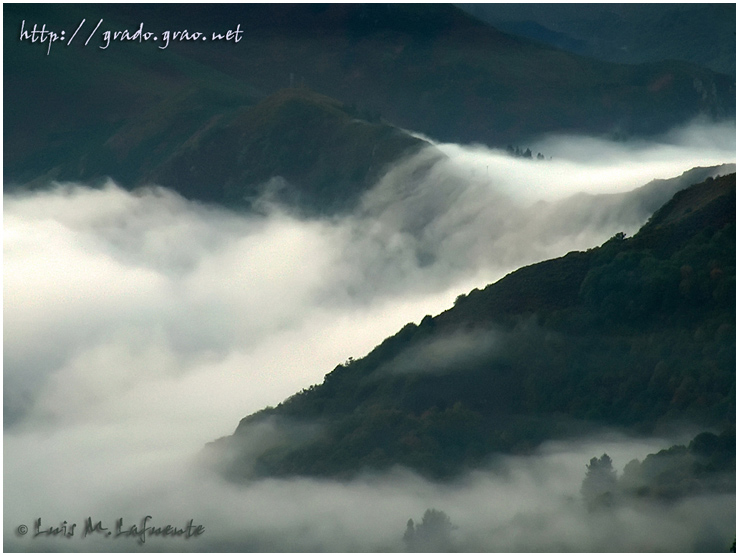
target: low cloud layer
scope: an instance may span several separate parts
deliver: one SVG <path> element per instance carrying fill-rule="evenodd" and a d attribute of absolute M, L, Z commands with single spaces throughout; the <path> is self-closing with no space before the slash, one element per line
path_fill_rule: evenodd
<path fill-rule="evenodd" d="M 653 179 L 675 176 L 692 167 L 716 165 L 736 161 L 736 126 L 734 120 L 727 120 L 719 124 L 697 120 L 652 139 L 636 139 L 617 141 L 591 136 L 556 134 L 534 139 L 519 146 L 522 150 L 531 149 L 533 160 L 508 156 L 505 151 L 492 149 L 479 145 L 439 144 L 429 138 L 421 136 L 449 156 L 457 166 L 459 175 L 466 178 L 495 184 L 498 189 L 515 197 L 532 201 L 561 199 L 575 193 L 586 191 L 592 194 L 604 194 L 628 191 Z M 540 152 L 545 160 L 535 160 Z"/>
<path fill-rule="evenodd" d="M 523 161 L 486 149 L 448 146 L 423 153 L 389 170 L 353 216 L 321 220 L 302 220 L 275 206 L 260 215 L 243 215 L 189 201 L 158 187 L 129 193 L 112 184 L 99 189 L 64 183 L 44 192 L 4 195 L 4 525 L 6 549 L 117 550 L 136 548 L 132 539 L 113 541 L 16 536 L 15 529 L 40 517 L 51 526 L 87 518 L 138 521 L 148 513 L 170 524 L 191 518 L 208 522 L 208 549 L 315 550 L 401 550 L 405 522 L 432 506 L 447 512 L 456 525 L 460 550 L 600 549 L 613 537 L 588 533 L 592 521 L 574 501 L 586 461 L 606 448 L 565 448 L 573 459 L 563 468 L 550 453 L 534 459 L 510 461 L 514 475 L 482 473 L 443 488 L 402 472 L 345 484 L 311 481 L 265 481 L 237 488 L 207 473 L 194 463 L 206 442 L 231 433 L 242 417 L 312 384 L 348 357 L 359 357 L 407 323 L 449 308 L 456 296 L 497 279 L 520 266 L 597 245 L 618 231 L 635 232 L 648 216 L 642 196 L 571 198 L 569 193 L 610 193 L 633 189 L 651 180 L 679 175 L 693 165 L 680 150 L 667 173 L 658 165 L 625 183 L 589 187 L 600 182 L 591 162 L 569 155 L 562 139 L 541 150 L 553 161 Z M 656 514 L 652 530 L 665 531 L 665 549 L 688 546 L 679 524 L 701 511 L 696 499 L 689 508 Z M 633 166 L 627 146 L 605 145 L 624 156 L 606 155 L 611 168 Z M 511 499 L 514 491 L 527 493 L 517 514 L 489 502 Z M 200 550 L 193 538 L 190 545 L 167 539 L 145 549 Z M 699 164 L 735 161 L 722 146 Z M 625 529 L 643 518 L 626 510 L 616 520 Z M 573 510 L 559 514 L 554 499 Z M 568 529 L 568 518 L 586 525 Z M 649 197 L 655 203 L 670 188 Z M 641 540 L 650 547 L 647 527 Z"/>
<path fill-rule="evenodd" d="M 380 476 L 366 476 L 347 483 L 312 479 L 266 480 L 244 485 L 228 484 L 205 469 L 184 465 L 182 458 L 161 446 L 158 454 L 151 445 L 147 458 L 136 460 L 112 438 L 106 447 L 120 453 L 113 472 L 103 478 L 97 466 L 106 463 L 95 453 L 77 454 L 75 459 L 57 461 L 57 468 L 67 466 L 63 483 L 56 485 L 53 498 L 43 487 L 58 481 L 57 475 L 49 467 L 12 485 L 12 491 L 22 487 L 28 497 L 15 501 L 11 520 L 6 514 L 6 531 L 40 517 L 42 528 L 59 525 L 63 519 L 79 528 L 73 538 L 22 537 L 6 533 L 6 549 L 117 551 L 404 551 L 403 534 L 409 518 L 419 523 L 426 509 L 433 508 L 445 512 L 455 527 L 448 540 L 453 550 L 526 552 L 533 551 L 724 551 L 732 542 L 735 519 L 734 495 L 698 496 L 670 504 L 641 502 L 590 511 L 578 495 L 589 457 L 605 452 L 611 454 L 617 467 L 664 446 L 664 440 L 650 439 L 635 441 L 611 435 L 585 444 L 562 443 L 545 445 L 536 456 L 500 458 L 494 462 L 494 471 L 481 470 L 451 484 L 433 484 L 401 468 Z M 124 530 L 139 524 L 146 515 L 151 515 L 150 525 L 183 527 L 190 520 L 205 527 L 203 535 L 192 539 L 146 537 L 143 545 L 135 537 L 109 537 L 99 533 L 81 537 L 88 516 L 115 532 L 115 522 L 123 517 Z M 39 458 L 48 457 L 59 451 L 62 438 L 33 445 Z M 109 432 L 98 425 L 85 432 L 104 435 Z M 13 436 L 7 448 L 27 448 Z M 6 465 L 6 474 L 21 471 Z M 32 501 L 46 499 L 42 509 Z"/>
<path fill-rule="evenodd" d="M 504 341 L 501 336 L 491 331 L 477 329 L 469 332 L 455 332 L 430 341 L 422 342 L 403 351 L 376 372 L 379 378 L 389 373 L 398 374 L 444 374 L 469 368 L 480 362 L 487 360 L 499 350 L 500 342 Z"/>

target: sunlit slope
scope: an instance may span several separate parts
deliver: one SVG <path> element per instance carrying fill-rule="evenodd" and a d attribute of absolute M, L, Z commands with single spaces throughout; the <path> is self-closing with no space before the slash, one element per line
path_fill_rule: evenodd
<path fill-rule="evenodd" d="M 339 365 L 319 384 L 243 420 L 233 436 L 215 443 L 227 453 L 226 473 L 233 478 L 267 475 L 312 475 L 351 476 L 365 469 L 383 469 L 399 464 L 434 477 L 445 477 L 484 463 L 495 452 L 525 453 L 545 439 L 574 436 L 593 425 L 610 425 L 636 432 L 658 432 L 662 427 L 687 424 L 722 429 L 734 425 L 735 405 L 735 174 L 700 183 L 676 195 L 632 238 L 616 236 L 600 247 L 523 268 L 484 289 L 461 296 L 449 311 L 406 326 L 364 358 Z"/>

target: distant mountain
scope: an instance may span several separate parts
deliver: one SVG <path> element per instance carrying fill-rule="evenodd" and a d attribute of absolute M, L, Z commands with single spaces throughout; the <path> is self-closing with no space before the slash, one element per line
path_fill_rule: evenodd
<path fill-rule="evenodd" d="M 406 326 L 363 358 L 337 366 L 322 383 L 298 393 L 275 408 L 267 408 L 242 420 L 233 435 L 211 446 L 222 458 L 225 474 L 235 480 L 258 476 L 311 475 L 348 477 L 365 470 L 380 470 L 401 464 L 431 477 L 444 478 L 483 464 L 494 453 L 527 453 L 543 440 L 576 436 L 596 426 L 613 426 L 635 432 L 653 433 L 664 427 L 688 423 L 728 430 L 735 421 L 735 199 L 734 174 L 702 182 L 679 192 L 631 239 L 618 234 L 600 247 L 522 268 L 488 287 L 459 297 L 451 310 Z"/>
<path fill-rule="evenodd" d="M 4 178 L 8 186 L 39 179 L 94 180 L 108 175 L 130 187 L 149 179 L 169 180 L 184 191 L 184 179 L 199 178 L 207 167 L 216 191 L 190 190 L 197 198 L 225 201 L 250 193 L 260 179 L 283 175 L 312 191 L 333 176 L 354 195 L 377 168 L 373 164 L 401 157 L 407 144 L 386 126 L 390 125 L 421 132 L 440 140 L 501 145 L 551 131 L 583 132 L 624 137 L 657 133 L 700 115 L 714 119 L 735 116 L 735 80 L 683 61 L 629 67 L 596 61 L 503 33 L 449 5 L 323 5 L 247 4 L 171 6 L 142 4 L 54 5 L 5 4 L 4 8 Z M 209 33 L 240 29 L 239 41 L 170 41 L 165 49 L 161 42 L 103 40 L 102 31 L 138 30 L 143 23 L 143 32 L 183 31 Z M 290 111 L 269 109 L 271 95 L 286 88 L 314 91 L 311 128 L 333 130 L 325 140 L 304 132 L 307 112 L 297 112 L 294 126 L 285 126 Z M 89 36 L 101 18 L 100 31 L 88 42 L 41 44 L 19 39 L 21 24 L 35 24 L 71 34 L 85 20 L 80 36 Z M 346 167 L 332 175 L 325 166 L 333 154 L 315 155 L 318 148 L 334 148 L 340 137 L 343 153 L 351 153 Z M 216 133 L 236 133 L 237 128 L 244 133 L 239 153 L 233 144 L 205 159 L 206 152 L 225 142 Z M 369 125 L 354 130 L 340 123 L 332 106 Z M 265 147 L 291 150 L 287 160 L 274 153 L 254 159 Z M 199 170 L 186 165 L 191 154 L 200 161 Z M 271 123 L 263 119 L 270 113 L 277 119 Z"/>
<path fill-rule="evenodd" d="M 714 4 L 701 3 L 659 4 L 632 3 L 628 4 L 603 4 L 589 3 L 567 4 L 528 4 L 458 4 L 461 8 L 501 30 L 578 54 L 608 61 L 631 64 L 678 60 L 694 63 L 728 75 L 736 75 L 736 7 L 734 3 Z"/>

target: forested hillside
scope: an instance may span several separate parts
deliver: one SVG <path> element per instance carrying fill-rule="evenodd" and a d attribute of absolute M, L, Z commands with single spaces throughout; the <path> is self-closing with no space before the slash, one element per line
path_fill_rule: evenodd
<path fill-rule="evenodd" d="M 705 181 L 678 193 L 632 238 L 618 234 L 600 247 L 522 268 L 482 290 L 460 296 L 451 310 L 406 326 L 365 357 L 337 366 L 320 384 L 242 420 L 233 436 L 215 443 L 225 454 L 227 475 L 235 479 L 264 475 L 306 475 L 351 476 L 365 469 L 383 469 L 399 464 L 433 477 L 448 477 L 484 463 L 493 453 L 527 453 L 544 440 L 574 436 L 599 426 L 611 426 L 639 433 L 654 433 L 667 426 L 688 424 L 722 430 L 733 427 L 735 416 L 735 174 Z"/>

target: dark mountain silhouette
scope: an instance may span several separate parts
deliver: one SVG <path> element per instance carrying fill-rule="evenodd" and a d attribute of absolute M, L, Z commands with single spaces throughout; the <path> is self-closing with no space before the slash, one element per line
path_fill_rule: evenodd
<path fill-rule="evenodd" d="M 644 63 L 674 59 L 695 63 L 729 75 L 734 75 L 736 71 L 735 40 L 736 5 L 732 4 L 595 4 L 459 4 L 463 9 L 503 31 L 522 36 L 578 54 L 619 63 Z"/>
<path fill-rule="evenodd" d="M 501 146 L 551 131 L 584 132 L 622 137 L 657 133 L 701 115 L 712 119 L 735 116 L 735 85 L 732 78 L 680 61 L 627 67 L 584 58 L 503 33 L 449 5 L 274 5 L 106 5 L 4 5 L 4 114 L 5 122 L 4 175 L 8 187 L 34 180 L 94 180 L 109 176 L 131 188 L 157 178 L 198 198 L 227 203 L 253 193 L 258 181 L 281 175 L 296 184 L 306 198 L 335 178 L 333 186 L 348 193 L 336 203 L 346 205 L 376 171 L 377 164 L 403 157 L 410 142 L 396 137 L 387 124 L 424 133 L 440 140 L 484 143 Z M 183 31 L 211 33 L 240 29 L 239 41 L 170 41 L 164 50 L 161 42 L 103 41 L 102 30 L 135 32 L 143 23 L 145 32 Z M 85 35 L 102 19 L 100 32 L 88 42 L 37 44 L 19 38 L 22 21 L 70 33 L 85 19 Z M 315 106 L 308 127 L 305 110 L 296 114 L 293 126 L 290 111 L 269 109 L 278 90 L 300 88 Z M 318 148 L 334 148 L 339 141 L 348 157 L 333 174 L 331 155 L 316 155 Z M 354 127 L 338 121 L 335 108 L 340 110 L 367 124 Z M 315 139 L 323 125 L 329 127 L 328 138 Z M 188 179 L 203 179 L 207 186 L 183 183 Z M 199 161 L 194 171 L 188 161 L 191 154 Z"/>
<path fill-rule="evenodd" d="M 334 212 L 351 208 L 361 194 L 377 181 L 388 165 L 428 144 L 341 102 L 305 89 L 288 87 L 254 104 L 215 114 L 211 107 L 218 104 L 210 94 L 192 93 L 177 99 L 169 110 L 146 111 L 132 118 L 101 145 L 92 147 L 79 163 L 61 165 L 58 175 L 93 181 L 110 174 L 128 185 L 159 184 L 174 190 L 189 199 L 218 203 L 237 208 L 250 207 L 259 200 L 277 201 L 308 212 Z M 190 120 L 174 117 L 198 96 L 199 116 L 211 115 L 197 127 Z M 183 143 L 177 128 L 191 126 Z"/>
<path fill-rule="evenodd" d="M 304 89 L 285 89 L 269 97 L 255 106 L 237 111 L 230 117 L 214 118 L 190 140 L 179 147 L 152 172 L 149 179 L 180 192 L 187 197 L 237 205 L 270 193 L 272 198 L 311 211 L 332 212 L 352 207 L 362 193 L 373 185 L 390 163 L 428 144 L 378 120 L 373 122 L 357 118 L 358 109 Z M 259 186 L 274 178 L 271 192 Z"/>
<path fill-rule="evenodd" d="M 452 476 L 468 468 L 484 464 L 492 453 L 526 453 L 545 439 L 577 436 L 595 426 L 613 426 L 637 433 L 655 433 L 661 427 L 689 422 L 705 427 L 730 428 L 735 420 L 735 174 L 703 182 L 679 192 L 630 239 L 618 234 L 600 247 L 522 268 L 484 289 L 460 296 L 451 310 L 406 326 L 363 358 L 336 367 L 322 383 L 298 393 L 275 408 L 267 408 L 242 420 L 233 436 L 216 442 L 213 447 L 223 457 L 225 473 L 234 480 L 266 475 L 317 475 L 347 477 L 366 469 L 380 470 L 399 464 L 436 478 Z"/>

